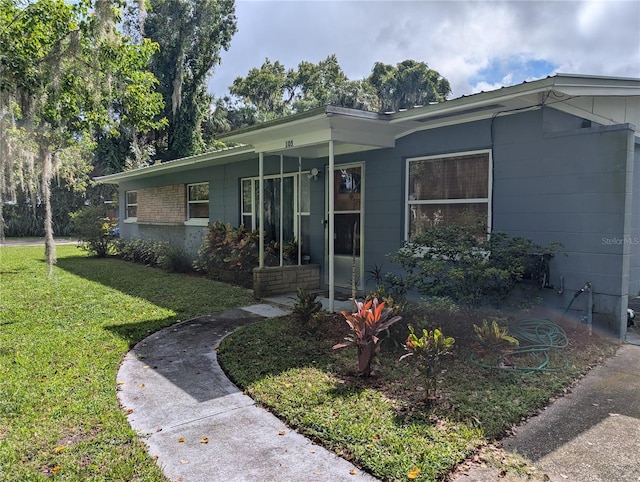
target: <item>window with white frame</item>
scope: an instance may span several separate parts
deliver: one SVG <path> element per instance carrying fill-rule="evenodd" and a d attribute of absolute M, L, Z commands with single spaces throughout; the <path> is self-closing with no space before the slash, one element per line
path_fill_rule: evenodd
<path fill-rule="evenodd" d="M 310 232 L 310 177 L 304 173 L 300 176 L 295 173 L 283 175 L 282 184 L 279 176 L 265 176 L 264 181 L 264 196 L 263 200 L 264 214 L 265 243 L 280 242 L 282 237 L 284 244 L 293 239 L 300 242 L 302 254 L 309 254 Z M 259 178 L 243 178 L 241 182 L 241 221 L 247 229 L 254 230 L 258 228 L 259 222 L 259 211 L 257 207 L 259 196 Z"/>
<path fill-rule="evenodd" d="M 187 185 L 187 207 L 188 219 L 209 219 L 209 182 L 204 183 L 190 184 Z"/>
<path fill-rule="evenodd" d="M 128 220 L 134 221 L 137 217 L 137 191 L 127 191 L 125 194 L 125 202 L 126 206 L 125 211 L 127 221 Z"/>
<path fill-rule="evenodd" d="M 434 226 L 445 224 L 473 224 L 479 219 L 485 220 L 490 226 L 491 160 L 490 151 L 477 151 L 439 156 L 409 159 L 407 165 L 407 227 L 406 231 L 408 240 Z"/>

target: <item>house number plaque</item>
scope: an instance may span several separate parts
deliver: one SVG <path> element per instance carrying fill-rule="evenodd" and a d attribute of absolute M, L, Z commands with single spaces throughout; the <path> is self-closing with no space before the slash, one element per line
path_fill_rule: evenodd
<path fill-rule="evenodd" d="M 292 140 L 285 140 L 285 148 L 292 148 L 294 145 L 294 141 Z"/>

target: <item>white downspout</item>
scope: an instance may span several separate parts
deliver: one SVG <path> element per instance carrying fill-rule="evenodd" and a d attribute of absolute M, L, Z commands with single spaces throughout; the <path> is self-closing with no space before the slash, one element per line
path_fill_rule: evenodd
<path fill-rule="evenodd" d="M 329 312 L 334 313 L 335 290 L 334 273 L 334 258 L 335 246 L 334 237 L 335 233 L 334 204 L 334 186 L 335 182 L 334 177 L 334 141 L 329 139 L 329 157 L 328 190 L 327 194 L 328 198 L 328 271 L 328 280 Z"/>
<path fill-rule="evenodd" d="M 283 267 L 283 259 L 284 241 L 283 237 L 284 233 L 283 226 L 283 204 L 284 206 L 283 197 L 284 199 L 283 190 L 283 155 L 280 155 L 280 186 L 279 217 L 279 224 L 280 222 L 279 231 L 280 246 L 279 253 L 279 265 Z"/>
<path fill-rule="evenodd" d="M 259 268 L 264 268 L 264 208 L 263 204 L 264 182 L 264 152 L 259 152 L 259 182 L 258 203 L 257 203 L 259 211 Z"/>

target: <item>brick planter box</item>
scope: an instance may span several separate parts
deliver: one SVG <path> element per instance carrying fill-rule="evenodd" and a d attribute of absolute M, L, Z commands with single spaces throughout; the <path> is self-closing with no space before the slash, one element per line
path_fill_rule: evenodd
<path fill-rule="evenodd" d="M 253 285 L 254 295 L 259 298 L 280 294 L 295 292 L 298 287 L 308 290 L 317 290 L 320 286 L 320 267 L 316 264 L 308 264 L 304 265 L 295 265 L 272 267 L 254 268 L 253 273 Z"/>

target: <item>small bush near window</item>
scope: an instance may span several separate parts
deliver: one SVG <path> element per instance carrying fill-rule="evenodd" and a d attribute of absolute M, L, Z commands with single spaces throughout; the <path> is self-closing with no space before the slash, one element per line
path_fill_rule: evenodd
<path fill-rule="evenodd" d="M 193 271 L 193 259 L 178 247 L 172 244 L 168 244 L 158 259 L 160 268 L 169 272 L 186 273 Z"/>
<path fill-rule="evenodd" d="M 212 278 L 238 282 L 242 284 L 251 283 L 248 279 L 243 283 L 241 278 L 247 278 L 252 276 L 253 268 L 258 266 L 258 231 L 249 231 L 242 225 L 235 228 L 220 221 L 216 221 L 208 227 L 208 231 L 199 250 L 198 255 L 194 263 L 194 268 L 198 271 L 205 273 Z M 226 279 L 229 274 L 233 275 L 235 279 Z"/>
<path fill-rule="evenodd" d="M 393 309 L 394 313 L 401 315 L 406 314 L 408 310 L 408 303 L 406 298 L 407 292 L 407 288 L 406 281 L 400 276 L 391 272 L 384 273 L 381 266 L 375 265 L 373 269 L 367 271 L 368 275 L 368 280 L 375 281 L 375 289 L 367 294 L 367 299 L 372 299 L 376 298 L 380 301 L 384 301 L 387 307 Z"/>
<path fill-rule="evenodd" d="M 427 296 L 447 297 L 469 308 L 475 308 L 486 302 L 500 304 L 510 296 L 518 282 L 522 280 L 529 265 L 531 256 L 543 254 L 551 256 L 559 245 L 542 246 L 524 238 L 511 236 L 501 232 L 492 232 L 488 237 L 485 224 L 474 225 L 442 225 L 431 228 L 416 236 L 395 254 L 390 258 L 407 272 L 406 279 L 408 286 Z"/>
<path fill-rule="evenodd" d="M 112 208 L 103 204 L 87 206 L 70 214 L 72 225 L 72 233 L 82 242 L 81 247 L 87 251 L 99 257 L 105 257 L 111 253 L 116 238 L 112 233 L 117 224 L 115 220 L 106 215 Z"/>

